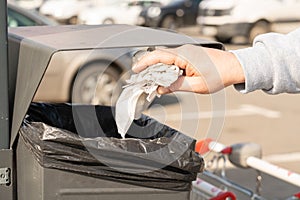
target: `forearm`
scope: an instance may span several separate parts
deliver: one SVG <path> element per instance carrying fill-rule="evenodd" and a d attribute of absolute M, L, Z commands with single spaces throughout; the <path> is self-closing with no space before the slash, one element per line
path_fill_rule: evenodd
<path fill-rule="evenodd" d="M 231 51 L 237 58 L 241 64 L 245 75 L 245 83 L 235 85 L 236 89 L 243 93 L 247 93 L 256 90 L 262 90 L 270 94 L 287 93 L 296 93 L 300 92 L 300 29 L 299 29 L 286 35 L 271 33 L 258 36 L 254 42 L 253 47 L 239 50 Z"/>

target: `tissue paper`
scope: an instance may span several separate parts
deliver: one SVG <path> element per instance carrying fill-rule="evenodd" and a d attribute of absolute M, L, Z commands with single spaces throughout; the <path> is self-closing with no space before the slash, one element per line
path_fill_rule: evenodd
<path fill-rule="evenodd" d="M 133 120 L 140 118 L 142 113 L 152 102 L 156 96 L 160 96 L 157 92 L 158 86 L 168 87 L 177 80 L 180 75 L 182 75 L 182 71 L 178 66 L 172 65 L 167 65 L 160 63 L 150 66 L 141 72 L 137 74 L 133 74 L 127 82 L 128 84 L 124 86 L 124 89 L 121 94 L 116 104 L 116 122 L 118 129 L 119 134 L 124 138 Z"/>

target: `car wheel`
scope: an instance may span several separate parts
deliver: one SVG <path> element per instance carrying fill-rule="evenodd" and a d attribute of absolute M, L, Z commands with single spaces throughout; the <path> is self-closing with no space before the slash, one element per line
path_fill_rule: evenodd
<path fill-rule="evenodd" d="M 253 43 L 254 40 L 256 36 L 260 35 L 261 34 L 267 33 L 271 31 L 270 23 L 269 23 L 266 21 L 259 21 L 255 23 L 251 28 L 249 32 L 249 38 L 248 36 L 249 42 L 249 43 Z"/>
<path fill-rule="evenodd" d="M 161 24 L 161 27 L 164 28 L 173 30 L 177 28 L 178 28 L 178 24 L 175 17 L 170 15 L 168 16 L 166 16 L 163 20 Z"/>
<path fill-rule="evenodd" d="M 223 43 L 231 43 L 232 39 L 232 37 L 225 37 L 219 36 L 215 36 L 215 39 L 220 42 Z"/>
<path fill-rule="evenodd" d="M 114 20 L 110 18 L 107 18 L 103 20 L 103 24 L 114 24 Z"/>
<path fill-rule="evenodd" d="M 108 63 L 98 62 L 97 63 L 93 63 L 85 67 L 80 70 L 75 78 L 73 85 L 72 94 L 72 102 L 77 103 L 81 103 L 97 105 L 114 105 L 122 89 L 122 84 L 119 80 L 120 78 L 120 74 L 113 66 L 107 67 Z"/>
<path fill-rule="evenodd" d="M 78 17 L 76 16 L 74 16 L 70 18 L 68 22 L 68 24 L 77 24 L 78 20 Z"/>

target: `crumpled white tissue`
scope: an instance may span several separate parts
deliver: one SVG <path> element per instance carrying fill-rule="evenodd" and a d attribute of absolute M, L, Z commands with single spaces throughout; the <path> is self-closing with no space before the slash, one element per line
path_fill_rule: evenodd
<path fill-rule="evenodd" d="M 167 65 L 160 63 L 150 66 L 141 72 L 137 74 L 133 74 L 127 82 L 128 84 L 123 87 L 124 89 L 121 94 L 117 101 L 116 106 L 116 116 L 115 118 L 119 134 L 124 138 L 130 126 L 134 119 L 140 118 L 142 113 L 152 102 L 156 96 L 160 96 L 157 92 L 158 86 L 168 87 L 177 80 L 180 75 L 182 75 L 182 70 L 178 67 L 174 65 Z"/>

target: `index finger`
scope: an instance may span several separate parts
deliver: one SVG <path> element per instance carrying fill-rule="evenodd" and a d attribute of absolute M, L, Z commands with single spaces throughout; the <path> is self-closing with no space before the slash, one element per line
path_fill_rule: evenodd
<path fill-rule="evenodd" d="M 132 68 L 132 70 L 136 73 L 138 73 L 142 71 L 147 68 L 147 67 L 155 64 L 160 63 L 171 65 L 175 63 L 176 59 L 176 54 L 168 50 L 155 50 L 144 55 Z"/>

